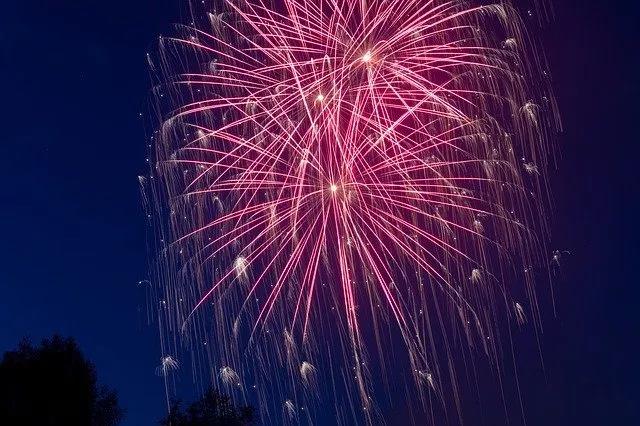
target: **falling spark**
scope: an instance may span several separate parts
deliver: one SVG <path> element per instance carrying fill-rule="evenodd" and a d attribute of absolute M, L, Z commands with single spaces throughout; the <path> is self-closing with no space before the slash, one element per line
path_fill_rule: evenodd
<path fill-rule="evenodd" d="M 528 174 L 537 175 L 539 174 L 539 171 L 537 166 L 533 163 L 529 163 L 531 162 L 527 163 L 524 163 L 523 166 L 525 170 Z"/>
<path fill-rule="evenodd" d="M 300 373 L 304 382 L 308 384 L 316 370 L 315 367 L 311 364 L 310 363 L 305 361 L 301 364 L 300 369 Z"/>
<path fill-rule="evenodd" d="M 482 274 L 480 270 L 478 269 L 473 269 L 471 273 L 470 279 L 472 283 L 477 284 L 481 282 L 482 278 Z"/>
<path fill-rule="evenodd" d="M 168 355 L 161 358 L 161 364 L 156 369 L 156 373 L 160 376 L 167 376 L 170 372 L 179 369 L 179 363 L 172 356 Z"/>
<path fill-rule="evenodd" d="M 220 377 L 223 383 L 228 386 L 240 386 L 240 378 L 238 374 L 231 368 L 227 366 L 220 368 Z"/>
<path fill-rule="evenodd" d="M 237 278 L 242 281 L 246 281 L 248 279 L 247 270 L 248 265 L 245 257 L 241 256 L 238 256 L 234 262 L 234 267 L 236 275 Z"/>
<path fill-rule="evenodd" d="M 296 408 L 292 400 L 286 400 L 283 405 L 283 408 L 285 412 L 289 419 L 296 419 L 297 417 L 297 413 Z"/>
<path fill-rule="evenodd" d="M 421 369 L 418 373 L 419 377 L 425 381 L 430 387 L 435 389 L 432 374 L 427 371 L 423 371 Z"/>
<path fill-rule="evenodd" d="M 524 312 L 524 310 L 521 304 L 517 302 L 516 302 L 514 306 L 515 308 L 516 322 L 517 320 L 518 325 L 523 325 L 526 321 L 526 316 Z"/>

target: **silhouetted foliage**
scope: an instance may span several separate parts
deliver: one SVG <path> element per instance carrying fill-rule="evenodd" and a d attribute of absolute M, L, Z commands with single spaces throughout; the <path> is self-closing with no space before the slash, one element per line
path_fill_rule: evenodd
<path fill-rule="evenodd" d="M 201 399 L 191 404 L 184 410 L 179 402 L 174 402 L 167 417 L 159 423 L 163 426 L 245 426 L 252 425 L 255 420 L 255 410 L 251 406 L 236 407 L 228 396 L 224 395 L 213 389 L 209 389 Z"/>
<path fill-rule="evenodd" d="M 83 355 L 73 339 L 55 336 L 43 341 L 40 346 L 36 347 L 26 340 L 20 343 L 17 350 L 6 352 L 0 364 L 0 425 L 77 426 L 111 426 L 119 424 L 125 414 L 119 405 L 116 392 L 105 387 L 98 387 L 95 368 Z"/>

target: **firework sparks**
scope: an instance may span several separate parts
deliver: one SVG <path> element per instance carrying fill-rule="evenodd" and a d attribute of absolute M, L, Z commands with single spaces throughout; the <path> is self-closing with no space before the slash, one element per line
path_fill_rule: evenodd
<path fill-rule="evenodd" d="M 227 366 L 221 368 L 219 373 L 221 378 L 222 382 L 228 386 L 241 386 L 240 379 L 239 375 L 231 368 Z"/>
<path fill-rule="evenodd" d="M 294 403 L 290 400 L 286 400 L 283 405 L 283 412 L 284 410 L 286 416 L 290 419 L 296 419 L 297 417 L 297 411 Z"/>
<path fill-rule="evenodd" d="M 316 372 L 316 368 L 310 363 L 305 361 L 301 364 L 300 369 L 300 374 L 305 385 L 308 386 L 312 384 L 313 382 L 313 378 Z"/>
<path fill-rule="evenodd" d="M 519 325 L 523 325 L 526 321 L 526 315 L 524 311 L 524 309 L 520 303 L 516 302 L 515 303 L 514 308 L 517 322 Z"/>
<path fill-rule="evenodd" d="M 183 330 L 201 342 L 203 333 L 219 343 L 205 347 L 210 359 L 232 361 L 244 377 L 263 384 L 278 383 L 279 400 L 304 393 L 311 378 L 319 386 L 321 370 L 332 376 L 343 374 L 346 391 L 357 396 L 344 411 L 358 411 L 371 423 L 373 385 L 367 349 L 378 347 L 380 363 L 390 362 L 383 345 L 402 341 L 420 400 L 443 381 L 437 345 L 426 337 L 438 332 L 451 353 L 441 307 L 450 307 L 469 344 L 495 358 L 496 291 L 509 296 L 502 283 L 508 278 L 504 262 L 535 264 L 543 251 L 533 232 L 541 223 L 542 206 L 530 195 L 545 196 L 544 173 L 549 160 L 549 140 L 559 125 L 547 81 L 515 10 L 507 3 L 474 6 L 462 1 L 420 0 L 285 0 L 277 5 L 265 0 L 226 2 L 222 10 L 209 14 L 205 24 L 195 19 L 180 37 L 160 39 L 158 110 L 164 119 L 156 135 L 152 177 L 157 216 L 169 218 L 159 226 L 162 294 L 167 295 L 164 324 L 168 330 Z M 217 375 L 223 384 L 239 387 L 240 376 L 228 366 Z M 531 281 L 525 279 L 533 318 L 538 314 Z M 297 410 L 288 399 L 283 405 L 291 417 Z M 515 305 L 518 322 L 525 322 L 520 303 Z M 290 378 L 279 377 L 279 369 L 288 369 Z M 284 349 L 278 336 L 287 335 Z M 280 407 L 260 407 L 275 413 Z"/>
<path fill-rule="evenodd" d="M 172 356 L 168 355 L 161 358 L 161 364 L 157 367 L 156 372 L 159 376 L 163 376 L 163 377 L 167 376 L 170 372 L 179 369 L 179 363 Z"/>

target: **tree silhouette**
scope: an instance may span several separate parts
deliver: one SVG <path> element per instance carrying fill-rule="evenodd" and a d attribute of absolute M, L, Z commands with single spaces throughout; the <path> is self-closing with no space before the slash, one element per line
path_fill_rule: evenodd
<path fill-rule="evenodd" d="M 36 347 L 26 340 L 22 341 L 16 350 L 6 352 L 0 364 L 0 425 L 27 425 L 50 426 L 74 425 L 83 426 L 115 426 L 122 420 L 124 413 L 119 405 L 116 392 L 105 387 L 98 387 L 94 365 L 84 357 L 75 341 L 70 338 L 65 339 L 57 335 L 50 339 L 43 340 L 40 346 Z"/>
<path fill-rule="evenodd" d="M 171 407 L 169 414 L 159 423 L 163 426 L 247 426 L 252 424 L 255 420 L 255 415 L 253 407 L 245 406 L 237 408 L 228 396 L 222 394 L 214 389 L 209 389 L 202 397 L 201 399 L 191 404 L 184 410 L 179 402 L 174 402 Z"/>

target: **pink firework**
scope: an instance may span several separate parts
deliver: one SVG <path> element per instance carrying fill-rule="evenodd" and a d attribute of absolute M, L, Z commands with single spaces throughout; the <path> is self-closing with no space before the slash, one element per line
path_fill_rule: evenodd
<path fill-rule="evenodd" d="M 255 390 L 264 419 L 278 423 L 297 421 L 313 411 L 313 394 L 338 394 L 337 385 L 350 397 L 334 402 L 336 418 L 377 423 L 374 388 L 388 385 L 397 358 L 404 358 L 407 381 L 415 383 L 413 395 L 423 406 L 457 392 L 452 366 L 439 366 L 463 345 L 480 352 L 499 363 L 497 331 L 500 318 L 539 318 L 530 272 L 544 249 L 532 230 L 544 230 L 542 216 L 550 138 L 559 125 L 541 56 L 537 56 L 515 9 L 506 2 L 494 5 L 438 0 L 242 0 L 230 1 L 181 30 L 181 37 L 161 39 L 157 111 L 163 124 L 156 134 L 152 179 L 159 221 L 161 318 L 165 346 L 174 347 L 181 341 L 194 351 L 195 367 L 211 372 L 215 382 L 247 397 Z M 233 372 L 232 380 L 217 377 L 217 371 Z"/>

